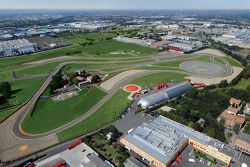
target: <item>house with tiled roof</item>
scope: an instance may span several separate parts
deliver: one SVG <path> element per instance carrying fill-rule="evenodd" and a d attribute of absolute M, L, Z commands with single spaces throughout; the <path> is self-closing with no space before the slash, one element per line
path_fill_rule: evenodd
<path fill-rule="evenodd" d="M 245 121 L 245 118 L 237 115 L 230 114 L 224 111 L 220 116 L 221 118 L 225 120 L 224 126 L 229 129 L 233 129 L 233 127 L 237 124 L 241 125 L 240 126 L 240 128 L 244 125 Z"/>
<path fill-rule="evenodd" d="M 241 103 L 241 100 L 233 98 L 229 98 L 231 99 L 229 101 L 231 106 L 235 108 L 236 108 L 240 107 Z"/>

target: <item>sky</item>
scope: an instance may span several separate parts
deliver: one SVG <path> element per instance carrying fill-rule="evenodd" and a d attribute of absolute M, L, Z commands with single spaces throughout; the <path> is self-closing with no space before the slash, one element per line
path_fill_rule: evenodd
<path fill-rule="evenodd" d="M 0 9 L 250 9 L 250 0 L 0 0 Z"/>

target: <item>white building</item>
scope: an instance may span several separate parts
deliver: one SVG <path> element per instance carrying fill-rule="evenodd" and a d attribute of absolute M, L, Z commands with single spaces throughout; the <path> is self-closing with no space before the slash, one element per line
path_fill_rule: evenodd
<path fill-rule="evenodd" d="M 156 41 L 151 39 L 144 40 L 135 38 L 131 38 L 118 36 L 119 37 L 114 38 L 114 40 L 122 42 L 135 44 L 145 46 L 149 46 Z"/>
<path fill-rule="evenodd" d="M 35 43 L 31 43 L 25 39 L 18 39 L 16 40 L 12 40 L 0 42 L 0 57 L 3 57 L 17 55 L 21 54 L 32 53 L 37 51 L 37 45 Z"/>
<path fill-rule="evenodd" d="M 35 164 L 36 166 L 41 167 L 49 167 L 56 166 L 56 164 L 62 163 L 72 167 L 107 167 L 111 166 L 109 165 L 100 158 L 99 158 L 97 153 L 84 143 L 81 144 L 70 150 L 66 150 L 60 153 L 41 161 Z"/>
<path fill-rule="evenodd" d="M 244 114 L 249 115 L 250 115 L 250 103 L 247 103 L 244 109 Z"/>
<path fill-rule="evenodd" d="M 178 30 L 179 29 L 179 25 L 175 24 L 171 25 L 160 25 L 155 28 L 160 29 L 173 30 Z"/>

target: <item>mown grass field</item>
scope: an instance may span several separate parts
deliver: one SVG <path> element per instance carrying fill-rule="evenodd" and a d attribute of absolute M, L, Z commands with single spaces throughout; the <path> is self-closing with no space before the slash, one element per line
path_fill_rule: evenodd
<path fill-rule="evenodd" d="M 99 128 L 104 127 L 104 126 L 109 124 L 116 120 L 131 102 L 126 98 L 129 94 L 121 89 L 113 95 L 99 110 L 89 117 L 78 124 L 71 127 L 57 134 L 60 141 L 64 141 L 73 137 L 82 135 L 83 134 L 87 133 Z"/>
<path fill-rule="evenodd" d="M 222 57 L 222 58 L 227 60 L 232 66 L 238 67 L 242 67 L 240 63 L 234 59 L 228 56 L 224 56 L 226 57 Z"/>
<path fill-rule="evenodd" d="M 96 32 L 92 33 L 80 33 L 72 35 L 65 35 L 59 38 L 62 40 L 66 40 L 65 41 L 75 44 L 78 44 L 89 41 L 96 41 L 94 42 L 100 41 L 109 40 L 107 39 L 113 38 L 117 36 L 117 34 L 112 32 L 101 32 L 99 33 Z"/>
<path fill-rule="evenodd" d="M 14 113 L 15 113 L 19 106 L 16 106 L 10 109 L 0 111 L 0 123 L 1 123 L 11 115 Z"/>
<path fill-rule="evenodd" d="M 26 66 L 22 64 L 26 63 L 46 59 L 62 56 L 65 56 L 67 52 L 72 52 L 79 49 L 78 48 L 81 46 L 68 46 L 70 47 L 60 48 L 43 52 L 36 53 L 28 55 L 5 58 L 1 59 L 0 64 L 0 72 L 5 71 L 12 69 L 15 69 Z"/>
<path fill-rule="evenodd" d="M 112 40 L 107 40 L 109 41 L 103 41 L 96 43 L 93 45 L 85 46 L 83 50 L 85 52 L 89 54 L 103 57 L 104 56 L 115 57 L 119 56 L 126 57 L 131 56 L 131 54 L 139 55 L 144 54 L 148 54 L 159 51 L 157 49 L 149 48 L 150 47 L 145 47 L 133 44 L 125 43 Z M 118 51 L 125 51 L 129 54 L 125 55 L 113 55 L 109 53 L 113 52 L 117 52 Z"/>
<path fill-rule="evenodd" d="M 159 83 L 166 82 L 171 82 L 173 79 L 173 81 L 178 83 L 179 82 L 185 81 L 185 77 L 188 75 L 178 73 L 168 72 L 163 72 L 159 73 L 147 75 L 144 76 L 133 80 L 128 83 L 132 84 L 136 84 L 144 88 L 152 87 Z"/>
<path fill-rule="evenodd" d="M 25 131 L 31 134 L 37 134 L 46 132 L 52 130 L 65 124 L 77 118 L 85 113 L 89 110 L 99 101 L 107 94 L 95 87 L 93 88 L 86 88 L 81 91 L 78 96 L 72 97 L 63 101 L 59 102 L 54 102 L 51 98 L 47 99 L 43 99 L 39 100 L 35 108 L 31 117 L 29 116 L 25 117 L 21 125 L 24 130 Z"/>
<path fill-rule="evenodd" d="M 239 82 L 235 87 L 235 88 L 240 89 L 246 90 L 249 85 L 250 87 L 250 80 L 249 80 L 242 78 Z"/>
<path fill-rule="evenodd" d="M 13 91 L 12 90 L 12 95 L 10 99 L 7 102 L 0 104 L 0 109 L 7 108 L 15 105 L 19 105 L 27 101 L 38 89 L 41 86 L 42 82 L 46 79 L 43 77 L 39 77 L 37 78 L 29 79 L 16 81 L 10 82 L 11 86 Z"/>
<path fill-rule="evenodd" d="M 131 102 L 126 98 L 129 94 L 121 89 L 113 95 L 110 100 L 103 105 L 100 109 L 88 118 L 83 121 L 80 123 L 70 128 L 58 133 L 58 136 L 60 141 L 64 141 L 73 137 L 81 135 L 102 127 L 111 123 L 116 120 Z M 162 73 L 152 74 L 141 77 L 131 81 L 130 83 L 137 84 L 144 88 L 152 86 L 155 86 L 155 84 L 165 81 L 165 82 L 169 82 L 173 79 L 176 82 L 181 82 L 185 80 L 184 77 L 187 75 L 176 73 L 170 73 L 164 72 Z"/>
<path fill-rule="evenodd" d="M 206 56 L 202 57 L 200 57 L 187 60 L 180 60 L 174 61 L 163 63 L 156 64 L 154 65 L 159 66 L 174 67 L 180 67 L 180 64 L 187 61 L 197 61 L 210 62 L 210 57 Z"/>

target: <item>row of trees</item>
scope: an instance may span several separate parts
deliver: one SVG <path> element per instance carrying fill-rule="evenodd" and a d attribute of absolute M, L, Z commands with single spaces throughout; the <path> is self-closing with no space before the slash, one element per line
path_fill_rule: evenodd
<path fill-rule="evenodd" d="M 250 60 L 250 55 L 249 55 L 245 57 L 241 56 L 241 55 L 231 51 L 232 50 L 237 51 L 242 48 L 240 48 L 236 46 L 230 46 L 226 44 L 224 44 L 220 42 L 211 41 L 212 43 L 212 45 L 213 47 L 222 51 L 226 54 L 235 59 L 239 61 L 239 63 L 240 61 L 242 65 L 246 67 L 247 66 L 249 66 Z"/>
<path fill-rule="evenodd" d="M 198 90 L 194 88 L 187 92 L 185 96 L 178 98 L 166 104 L 173 107 L 177 109 L 168 113 L 164 112 L 160 112 L 160 114 L 174 120 L 178 122 L 186 125 L 198 131 L 205 133 L 210 136 L 218 139 L 222 141 L 226 141 L 224 134 L 224 125 L 223 120 L 219 122 L 217 120 L 218 117 L 229 105 L 228 99 L 232 97 L 240 99 L 246 102 L 250 102 L 250 87 L 246 90 L 242 90 L 236 89 L 229 84 L 225 81 L 222 81 L 220 84 L 207 87 L 202 90 Z M 197 123 L 201 117 L 205 121 L 204 124 Z M 235 133 L 239 131 L 239 128 L 236 126 L 234 129 Z"/>
<path fill-rule="evenodd" d="M 12 93 L 11 87 L 10 83 L 6 82 L 2 82 L 1 84 L 0 82 L 0 96 L 2 100 L 6 100 L 10 98 Z"/>
<path fill-rule="evenodd" d="M 52 80 L 49 86 L 49 90 L 50 94 L 53 94 L 54 93 L 54 89 L 55 90 L 62 87 L 66 84 L 68 83 L 68 81 L 63 79 L 63 74 L 60 72 L 52 77 Z"/>

